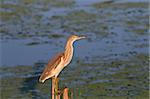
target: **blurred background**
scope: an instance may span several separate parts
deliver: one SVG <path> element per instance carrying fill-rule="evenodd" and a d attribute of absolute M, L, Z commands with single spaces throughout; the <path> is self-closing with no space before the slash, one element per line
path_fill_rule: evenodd
<path fill-rule="evenodd" d="M 148 99 L 149 93 L 149 79 L 148 81 L 149 61 L 148 51 L 149 45 L 148 37 L 149 23 L 148 0 L 1 0 L 0 3 L 0 78 L 1 99 L 50 99 L 50 90 L 51 80 L 47 80 L 44 84 L 39 83 L 38 79 L 46 64 L 56 53 L 63 51 L 67 39 L 71 34 L 86 35 L 88 39 L 79 41 L 74 44 L 75 48 L 74 56 L 72 62 L 60 73 L 60 87 L 62 88 L 66 86 L 70 88 L 74 99 Z"/>

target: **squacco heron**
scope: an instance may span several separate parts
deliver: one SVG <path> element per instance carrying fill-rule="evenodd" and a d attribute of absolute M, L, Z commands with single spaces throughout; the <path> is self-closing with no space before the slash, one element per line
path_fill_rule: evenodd
<path fill-rule="evenodd" d="M 56 78 L 57 78 L 57 77 L 64 67 L 65 67 L 70 63 L 73 56 L 74 49 L 73 47 L 73 43 L 78 40 L 85 38 L 84 36 L 71 35 L 68 39 L 66 43 L 66 44 L 64 52 L 57 54 L 53 59 L 49 61 L 46 67 L 41 75 L 39 79 L 40 82 L 44 83 L 45 81 L 46 80 L 53 77 Z"/>

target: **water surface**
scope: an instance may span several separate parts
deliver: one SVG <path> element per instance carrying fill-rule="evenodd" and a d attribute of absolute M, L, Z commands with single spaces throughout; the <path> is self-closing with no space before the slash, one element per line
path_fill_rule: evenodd
<path fill-rule="evenodd" d="M 63 52 L 67 37 L 71 35 L 71 34 L 86 35 L 88 39 L 79 41 L 74 44 L 75 50 L 73 59 L 70 65 L 63 70 L 60 76 L 60 87 L 62 88 L 66 86 L 74 93 L 73 96 L 76 99 L 100 99 L 98 98 L 107 99 L 148 99 L 148 63 L 149 65 L 148 56 L 148 30 L 149 26 L 148 15 L 148 4 L 146 0 L 142 2 L 138 0 L 134 2 L 130 2 L 127 0 L 123 2 L 118 0 L 112 1 L 103 1 L 95 0 L 91 1 L 87 0 L 79 1 L 80 0 L 72 1 L 66 0 L 62 2 L 58 0 L 55 1 L 51 0 L 36 1 L 32 0 L 3 0 L 0 6 L 1 17 L 0 30 L 1 39 L 0 44 L 1 59 L 0 63 L 1 89 L 1 95 L 2 99 L 14 99 L 18 98 L 29 99 L 48 99 L 50 96 L 50 85 L 51 81 L 49 80 L 44 84 L 39 84 L 38 79 L 44 67 L 50 58 L 51 59 L 57 52 Z"/>

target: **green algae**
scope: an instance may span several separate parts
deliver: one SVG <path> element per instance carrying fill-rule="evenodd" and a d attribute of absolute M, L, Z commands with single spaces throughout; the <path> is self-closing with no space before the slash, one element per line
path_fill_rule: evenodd
<path fill-rule="evenodd" d="M 58 34 L 50 34 L 52 35 L 48 35 L 48 38 L 61 38 L 65 36 Z"/>
<path fill-rule="evenodd" d="M 25 44 L 29 46 L 38 45 L 41 43 L 39 42 L 31 42 L 27 44 Z"/>
<path fill-rule="evenodd" d="M 25 4 L 27 5 L 36 3 L 38 1 L 36 0 L 20 0 L 20 3 Z"/>
<path fill-rule="evenodd" d="M 23 6 L 22 6 L 15 4 L 0 4 L 0 8 L 5 10 L 5 13 L 4 11 L 0 11 L 0 16 L 2 20 L 6 21 L 11 20 L 15 18 L 16 19 L 20 19 L 21 16 L 25 15 L 29 15 L 30 9 Z"/>
<path fill-rule="evenodd" d="M 17 31 L 14 31 L 4 28 L 3 31 L 7 31 L 6 35 L 8 33 L 13 35 L 13 37 L 20 38 L 30 38 L 36 35 L 39 36 L 47 36 L 50 38 L 54 37 L 48 34 L 49 32 L 54 33 L 52 32 L 57 30 L 61 30 L 71 33 L 69 32 L 88 33 L 93 33 L 97 35 L 95 36 L 108 36 L 109 32 L 111 32 L 110 27 L 110 26 L 114 27 L 114 23 L 110 23 L 100 21 L 102 20 L 106 20 L 108 17 L 111 21 L 111 17 L 115 17 L 115 14 L 110 11 L 111 12 L 106 12 L 106 13 L 102 11 L 103 14 L 97 12 L 93 12 L 83 9 L 85 10 L 77 10 L 71 11 L 64 15 L 54 15 L 50 18 L 46 19 L 48 23 L 46 24 L 42 21 L 44 17 L 45 16 L 40 15 L 39 12 L 46 12 L 41 9 L 46 8 L 48 12 L 49 7 L 64 7 L 69 7 L 66 5 L 73 5 L 69 4 L 75 1 L 64 1 L 60 2 L 59 0 L 46 0 L 42 1 L 38 0 L 39 1 L 33 0 L 20 0 L 22 1 L 17 1 L 17 3 L 16 4 L 12 4 L 2 3 L 1 6 L 2 10 L 3 9 L 7 11 L 1 11 L 1 18 L 4 22 L 6 24 L 5 28 L 6 27 L 14 25 L 14 22 L 19 22 L 16 24 L 20 24 L 20 21 L 24 20 L 23 19 L 23 17 L 27 17 L 31 19 L 31 23 L 23 21 L 24 22 L 24 26 L 22 27 L 28 27 L 24 30 L 22 30 L 23 34 L 18 34 Z M 148 26 L 148 24 L 143 23 L 136 21 L 125 21 L 125 26 L 127 26 L 127 31 L 139 34 L 141 35 L 145 33 L 142 32 L 147 32 Z M 147 4 L 145 3 L 123 3 L 119 4 L 111 1 L 110 2 L 100 3 L 95 4 L 98 5 L 108 5 L 108 8 L 105 9 L 109 9 L 109 7 L 115 8 L 118 7 L 126 7 L 127 9 L 138 8 L 146 8 Z M 144 25 L 145 28 L 139 29 L 141 30 L 137 29 L 129 30 L 134 26 L 135 28 L 137 24 L 137 26 Z M 134 17 L 138 19 L 137 20 L 145 19 L 145 17 L 148 18 L 148 16 L 147 15 L 144 15 L 140 16 L 136 16 Z M 25 33 L 26 30 L 30 30 L 30 34 Z M 143 13 L 142 10 L 136 10 L 140 12 L 137 13 Z M 36 8 L 36 4 L 37 5 L 41 6 L 38 8 Z M 127 12 L 124 16 L 128 15 L 128 13 Z M 100 9 L 98 9 L 94 11 L 98 11 Z M 32 7 L 34 4 L 35 8 Z M 19 31 L 21 30 L 16 29 Z M 120 20 L 122 19 L 117 19 Z M 118 21 L 113 21 L 116 22 Z M 32 30 L 35 29 L 37 30 Z"/>
<path fill-rule="evenodd" d="M 135 98 L 145 97 L 145 99 L 148 99 L 148 88 L 147 90 L 145 89 L 148 85 L 148 64 L 141 62 L 144 61 L 148 61 L 147 55 L 145 55 L 141 54 L 134 57 L 127 61 L 115 61 L 112 65 L 110 64 L 106 64 L 107 68 L 114 67 L 115 65 L 118 66 L 118 64 L 121 66 L 125 65 L 126 67 L 123 69 L 114 74 L 108 75 L 104 75 L 97 77 L 96 77 L 93 79 L 92 80 L 105 79 L 111 79 L 107 81 L 109 82 L 104 82 L 91 84 L 87 84 L 84 86 L 78 86 L 79 90 L 77 91 L 81 91 L 82 94 L 76 98 L 80 99 L 85 98 L 89 99 L 93 97 L 95 98 L 99 98 L 100 97 L 106 99 L 113 98 L 118 99 Z M 81 72 L 80 73 L 86 73 L 82 71 L 81 70 L 83 69 L 79 68 L 81 69 L 77 71 Z M 95 72 L 95 69 L 94 71 L 90 70 L 90 72 Z M 91 80 L 89 82 L 93 82 Z M 76 76 L 80 77 L 79 75 Z M 78 73 L 74 73 L 77 74 L 79 74 Z M 86 81 L 85 78 L 84 81 Z M 87 64 L 86 66 L 88 66 Z M 103 66 L 102 64 L 101 66 Z M 83 64 L 82 65 L 83 67 Z"/>
<path fill-rule="evenodd" d="M 127 60 L 117 60 L 112 62 L 114 63 L 92 63 L 88 64 L 81 61 L 76 68 L 72 69 L 71 67 L 66 68 L 60 76 L 60 88 L 65 88 L 63 87 L 67 85 L 70 88 L 74 98 L 81 99 L 85 98 L 88 99 L 92 98 L 97 99 L 101 98 L 108 99 L 127 99 L 125 98 L 139 99 L 144 96 L 144 99 L 148 99 L 148 84 L 149 86 L 148 77 L 148 56 L 144 54 L 139 54 L 132 57 Z M 50 97 L 50 86 L 51 82 L 52 81 L 48 80 L 43 84 L 39 83 L 38 81 L 40 74 L 39 70 L 41 72 L 43 67 L 44 63 L 42 66 L 26 66 L 8 67 L 10 68 L 5 67 L 1 67 L 0 69 L 2 74 L 11 73 L 12 76 L 7 75 L 7 77 L 1 79 L 2 97 L 4 98 L 21 97 L 19 98 L 23 97 L 18 95 L 21 93 L 28 98 L 32 97 L 36 97 L 36 93 L 40 96 L 37 97 L 42 97 L 42 95 L 47 96 L 45 97 Z M 120 69 L 116 71 L 112 74 L 99 73 L 104 71 L 106 72 L 111 68 L 116 68 Z M 94 75 L 92 76 L 94 77 L 88 77 L 88 75 Z M 69 86 L 73 83 L 77 83 L 74 85 Z M 37 90 L 37 92 L 31 92 L 34 90 Z M 87 75 L 86 77 L 83 77 L 83 75 Z M 92 67 L 94 69 L 89 69 Z M 19 96 L 15 96 L 15 94 L 17 95 Z M 83 82 L 85 83 L 80 83 Z"/>
<path fill-rule="evenodd" d="M 13 13 L 13 11 L 16 12 L 23 14 L 27 12 L 27 9 L 24 7 L 19 5 L 13 4 L 0 4 L 0 8 L 5 9 L 6 9 L 6 13 L 8 9 L 9 10 L 12 10 Z"/>
<path fill-rule="evenodd" d="M 16 13 L 12 12 L 0 12 L 0 15 L 1 19 L 6 21 L 12 19 L 13 19 L 13 17 L 20 18 L 18 16 L 16 17 Z"/>
<path fill-rule="evenodd" d="M 23 34 L 18 34 L 17 37 L 19 38 L 23 38 L 21 39 L 25 38 L 28 38 L 32 36 L 30 34 L 22 33 Z"/>
<path fill-rule="evenodd" d="M 66 16 L 64 17 L 67 19 L 73 21 L 77 20 L 77 22 L 83 21 L 83 22 L 87 20 L 88 22 L 88 20 L 96 18 L 96 14 L 89 13 L 83 10 L 79 10 L 79 11 L 72 12 L 70 13 Z"/>
<path fill-rule="evenodd" d="M 49 6 L 48 5 L 52 7 L 70 7 L 74 5 L 74 0 L 21 0 L 21 3 L 29 5 L 32 4 L 32 5 L 35 4 L 40 4 L 45 6 Z"/>
<path fill-rule="evenodd" d="M 139 9 L 139 7 L 144 8 L 148 8 L 148 4 L 146 3 L 141 2 L 143 3 L 139 2 L 141 3 L 137 2 L 138 3 L 133 2 L 135 3 L 130 2 L 126 3 L 115 3 L 111 2 L 107 3 L 108 2 L 102 2 L 104 3 L 99 3 L 93 4 L 93 7 L 100 9 L 98 8 L 108 8 L 112 7 L 116 9 L 117 8 L 134 8 L 138 7 Z"/>
<path fill-rule="evenodd" d="M 105 31 L 106 32 L 100 32 L 101 28 L 102 30 L 104 25 L 104 29 L 107 30 L 107 28 L 105 24 L 102 24 L 95 21 L 103 18 L 101 17 L 103 16 L 97 15 L 94 13 L 87 12 L 83 10 L 81 10 L 77 11 L 71 12 L 66 15 L 52 17 L 51 20 L 56 20 L 55 24 L 58 20 L 64 20 L 64 22 L 61 27 L 62 28 L 66 31 L 81 32 L 85 33 L 90 32 L 100 35 L 106 35 L 109 34 Z M 90 28 L 93 27 L 92 29 Z"/>
<path fill-rule="evenodd" d="M 140 25 L 139 24 L 141 23 L 137 21 L 126 21 L 126 24 L 130 26 Z"/>
<path fill-rule="evenodd" d="M 132 30 L 130 31 L 138 34 L 141 35 L 145 34 L 148 35 L 148 29 L 133 29 L 135 30 Z"/>
<path fill-rule="evenodd" d="M 52 6 L 59 7 L 70 7 L 74 5 L 74 1 L 72 0 L 63 0 L 65 1 L 59 0 L 46 0 L 45 4 L 46 3 L 48 3 L 52 5 Z"/>

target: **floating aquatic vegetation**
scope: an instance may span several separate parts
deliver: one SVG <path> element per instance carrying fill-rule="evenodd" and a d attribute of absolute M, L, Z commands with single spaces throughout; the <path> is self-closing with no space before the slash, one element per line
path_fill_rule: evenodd
<path fill-rule="evenodd" d="M 94 4 L 93 3 L 93 7 L 98 8 L 116 8 L 114 9 L 119 8 L 140 8 L 138 7 L 144 8 L 148 8 L 148 4 L 146 3 L 140 2 L 134 3 L 136 2 L 121 3 L 105 2 L 100 3 L 102 2 Z"/>
<path fill-rule="evenodd" d="M 27 44 L 29 46 L 36 45 L 40 44 L 40 42 L 31 42 Z"/>
<path fill-rule="evenodd" d="M 30 9 L 20 5 L 14 4 L 5 4 L 1 3 L 0 5 L 1 11 L 0 12 L 1 20 L 4 21 L 9 21 L 15 19 L 20 19 L 21 17 L 21 16 L 25 15 L 29 15 Z"/>
<path fill-rule="evenodd" d="M 34 39 L 39 37 L 39 41 L 30 41 L 27 43 L 18 43 L 19 46 L 25 44 L 30 45 L 30 46 L 24 46 L 29 49 L 32 44 L 36 48 L 33 52 L 40 49 L 48 51 L 42 53 L 47 54 L 51 48 L 53 53 L 58 48 L 63 48 L 56 46 L 57 43 L 61 44 L 59 40 L 70 33 L 75 32 L 82 33 L 88 35 L 89 33 L 92 40 L 91 42 L 86 42 L 90 47 L 81 48 L 90 50 L 88 51 L 83 50 L 83 52 L 87 52 L 87 59 L 83 60 L 78 58 L 80 57 L 78 56 L 74 58 L 79 60 L 70 66 L 67 67 L 60 76 L 60 87 L 68 85 L 73 91 L 75 98 L 80 99 L 86 98 L 87 99 L 97 99 L 101 98 L 108 99 L 123 99 L 127 98 L 144 99 L 142 98 L 148 99 L 149 91 L 148 83 L 149 85 L 148 72 L 149 72 L 148 41 L 147 35 L 149 27 L 148 22 L 148 3 L 116 3 L 113 1 L 102 3 L 98 3 L 91 6 L 87 6 L 82 8 L 73 5 L 69 3 L 57 2 L 60 0 L 15 0 L 16 2 L 11 4 L 5 2 L 1 6 L 1 11 L 0 9 L 2 20 L 1 27 L 0 31 L 2 35 L 8 36 L 16 38 L 32 38 Z M 1 86 L 2 98 L 6 99 L 9 98 L 27 98 L 36 98 L 47 99 L 51 96 L 47 94 L 50 90 L 50 85 L 51 81 L 49 80 L 43 85 L 38 83 L 38 79 L 41 72 L 43 68 L 46 63 L 40 63 L 32 66 L 0 67 L 0 72 L 2 80 L 0 78 Z M 63 8 L 67 9 L 62 14 L 55 13 L 55 8 Z M 48 10 L 52 16 L 45 16 L 41 14 Z M 40 46 L 38 49 L 37 45 L 43 43 L 47 46 Z M 57 39 L 59 42 L 55 43 L 52 38 Z M 16 47 L 16 52 L 19 50 L 17 48 L 25 48 L 24 47 Z M 37 60 L 42 59 L 44 55 L 41 55 L 42 58 L 37 57 Z M 18 64 L 20 59 L 17 60 L 14 64 Z M 15 43 L 9 43 L 8 46 L 13 45 Z M 54 10 L 54 15 L 50 12 Z M 21 56 L 16 54 L 15 57 Z M 102 40 L 99 36 L 103 36 Z M 61 34 L 54 34 L 59 32 Z M 51 39 L 49 39 L 42 37 L 47 37 Z M 46 44 L 44 43 L 49 43 L 52 45 Z M 6 64 L 7 62 L 7 57 L 6 58 Z M 85 43 L 82 42 L 84 46 Z M 32 61 L 32 55 L 31 58 Z"/>
<path fill-rule="evenodd" d="M 57 34 L 51 34 L 47 36 L 50 38 L 61 38 L 65 36 L 58 34 Z"/>

